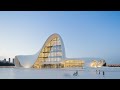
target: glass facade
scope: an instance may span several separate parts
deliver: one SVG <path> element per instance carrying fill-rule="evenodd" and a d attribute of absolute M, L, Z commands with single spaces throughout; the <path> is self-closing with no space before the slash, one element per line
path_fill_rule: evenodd
<path fill-rule="evenodd" d="M 41 51 L 34 55 L 36 56 L 34 58 L 33 55 L 27 56 L 23 57 L 25 56 L 16 56 L 15 59 L 15 64 L 16 66 L 20 66 L 36 68 L 60 68 L 75 67 L 81 67 L 85 66 L 85 63 L 87 63 L 88 66 L 95 67 L 100 67 L 104 65 L 106 65 L 106 64 L 105 60 L 99 60 L 101 61 L 95 60 L 94 60 L 91 62 L 89 62 L 89 60 L 86 62 L 84 61 L 86 60 L 82 60 L 78 58 L 66 58 L 65 54 L 65 50 L 63 42 L 61 37 L 59 36 L 61 35 L 59 35 L 55 33 L 56 34 L 52 34 L 47 40 L 41 50 Z"/>
<path fill-rule="evenodd" d="M 85 62 L 82 60 L 66 60 L 62 63 L 64 64 L 64 68 L 69 67 L 83 67 Z"/>
<path fill-rule="evenodd" d="M 41 68 L 42 64 L 42 63 L 47 62 L 58 62 L 62 60 L 63 53 L 62 52 L 62 45 L 59 37 L 57 37 L 53 38 L 49 43 L 48 41 L 48 44 L 44 46 L 44 47 L 40 53 L 40 54 L 37 60 L 33 66 L 35 68 Z"/>

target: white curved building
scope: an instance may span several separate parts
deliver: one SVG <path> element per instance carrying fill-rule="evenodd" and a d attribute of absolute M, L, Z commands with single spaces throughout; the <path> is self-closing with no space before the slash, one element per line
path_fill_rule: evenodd
<path fill-rule="evenodd" d="M 39 53 L 40 52 L 36 53 L 35 55 L 21 55 L 15 56 L 15 61 L 14 62 L 16 67 L 22 67 L 29 68 L 33 66 L 33 64 L 37 58 Z"/>
<path fill-rule="evenodd" d="M 16 67 L 34 68 L 57 68 L 72 67 L 83 67 L 85 63 L 85 61 L 77 58 L 75 59 L 70 58 L 66 58 L 64 44 L 62 38 L 59 36 L 61 35 L 59 35 L 55 33 L 56 34 L 53 34 L 48 38 L 40 51 L 34 55 L 23 55 L 15 56 L 15 62 L 14 62 Z"/>
<path fill-rule="evenodd" d="M 29 67 L 40 68 L 42 63 L 50 62 L 51 63 L 57 63 L 63 60 L 64 60 L 65 56 L 65 50 L 63 42 L 61 37 L 59 36 L 61 35 L 59 35 L 55 33 L 56 34 L 51 35 L 46 41 L 42 48 L 37 54 L 33 55 L 23 55 L 15 56 L 15 66 L 20 67 Z"/>

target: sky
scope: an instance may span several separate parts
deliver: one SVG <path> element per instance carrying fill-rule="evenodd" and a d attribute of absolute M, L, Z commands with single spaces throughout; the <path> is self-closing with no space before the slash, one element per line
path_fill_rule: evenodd
<path fill-rule="evenodd" d="M 66 56 L 66 57 L 71 58 L 76 58 L 91 57 L 102 58 L 106 60 L 106 62 L 111 63 L 120 64 L 120 11 L 0 11 L 0 56 L 13 58 L 17 55 L 31 55 L 37 53 L 42 47 L 46 40 L 51 34 L 56 33 L 60 34 L 63 40 L 65 46 Z"/>

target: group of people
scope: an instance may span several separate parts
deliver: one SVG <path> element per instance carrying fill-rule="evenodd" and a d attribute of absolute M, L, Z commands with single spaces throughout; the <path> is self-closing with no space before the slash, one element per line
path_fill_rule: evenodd
<path fill-rule="evenodd" d="M 100 70 L 96 70 L 96 75 L 98 73 L 99 75 L 101 71 Z M 105 73 L 106 72 L 102 71 L 104 77 L 105 74 Z"/>
<path fill-rule="evenodd" d="M 73 76 L 78 76 L 78 69 L 77 71 L 73 73 Z M 99 74 L 99 76 L 101 71 L 100 70 L 96 70 L 96 74 Z M 104 73 L 106 72 L 102 71 L 103 76 L 106 74 Z"/>
<path fill-rule="evenodd" d="M 73 76 L 77 76 L 78 75 L 78 71 L 77 71 L 73 73 Z"/>

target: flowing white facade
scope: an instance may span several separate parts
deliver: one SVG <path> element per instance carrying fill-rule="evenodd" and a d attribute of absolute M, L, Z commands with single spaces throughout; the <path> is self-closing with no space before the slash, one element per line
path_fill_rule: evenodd
<path fill-rule="evenodd" d="M 74 59 L 70 58 L 66 58 L 64 44 L 62 38 L 59 36 L 61 35 L 59 35 L 55 33 L 56 34 L 53 34 L 48 38 L 40 51 L 34 55 L 23 55 L 15 56 L 15 62 L 14 62 L 16 67 L 34 68 L 57 68 L 72 67 L 76 66 L 79 67 L 83 67 L 86 62 L 85 61 L 81 59 L 76 59 L 78 58 Z"/>
<path fill-rule="evenodd" d="M 38 53 L 34 55 L 21 55 L 15 56 L 15 61 L 14 62 L 16 67 L 23 67 L 28 68 L 32 67 L 34 63 L 37 58 L 39 53 Z"/>
<path fill-rule="evenodd" d="M 47 62 L 52 63 L 56 63 L 61 61 L 64 60 L 65 56 L 65 50 L 63 42 L 61 37 L 59 36 L 61 35 L 55 34 L 54 34 L 50 36 L 45 43 L 42 48 L 37 54 L 33 55 L 23 55 L 15 56 L 15 66 L 20 67 L 32 67 L 36 68 L 41 66 L 41 64 Z"/>

